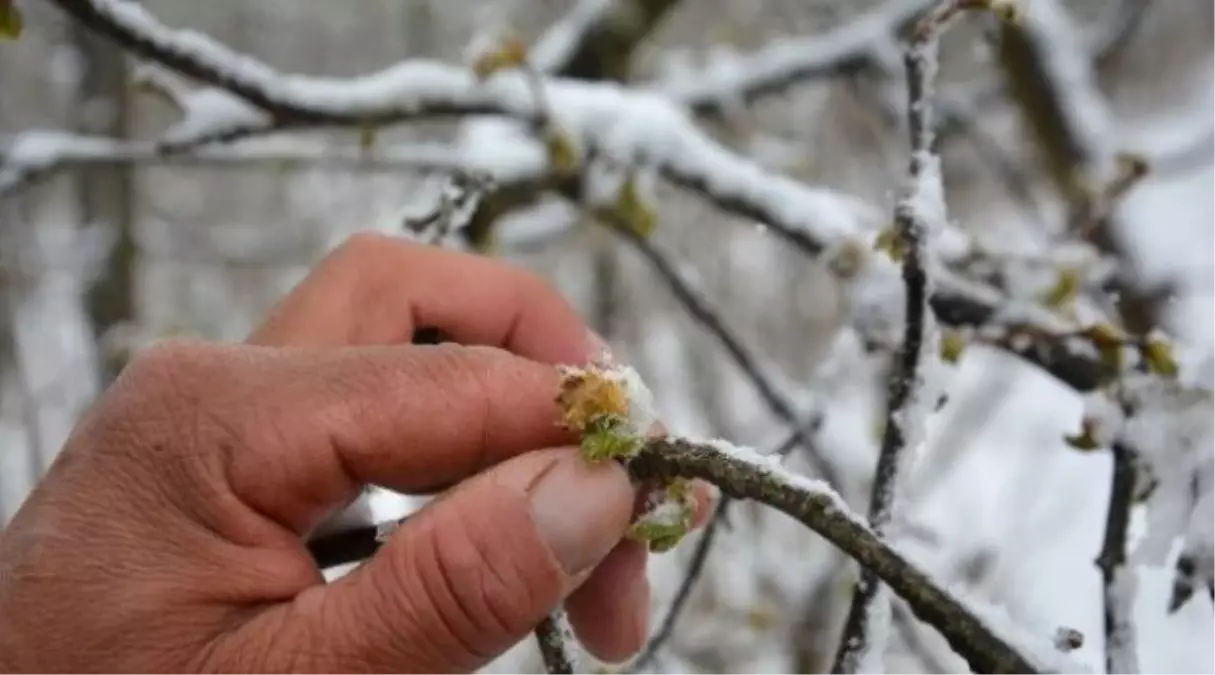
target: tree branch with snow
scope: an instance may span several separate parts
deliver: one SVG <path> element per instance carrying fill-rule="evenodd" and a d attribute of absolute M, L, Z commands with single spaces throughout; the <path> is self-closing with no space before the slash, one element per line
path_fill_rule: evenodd
<path fill-rule="evenodd" d="M 510 200 L 490 194 L 468 228 L 469 235 L 483 234 L 495 218 L 516 205 L 534 202 L 536 188 L 561 184 L 563 177 L 545 166 L 557 155 L 579 167 L 591 151 L 624 165 L 645 165 L 655 168 L 670 182 L 702 197 L 725 212 L 762 223 L 805 254 L 833 259 L 861 248 L 880 217 L 875 208 L 852 196 L 807 185 L 770 171 L 712 141 L 697 128 L 685 108 L 659 91 L 626 89 L 612 84 L 541 78 L 536 71 L 502 70 L 483 80 L 467 69 L 427 60 L 406 61 L 374 74 L 346 79 L 286 74 L 190 30 L 172 30 L 131 0 L 51 0 L 69 14 L 127 47 L 134 53 L 209 85 L 192 95 L 194 113 L 148 152 L 183 152 L 188 148 L 273 131 L 341 126 L 366 130 L 393 123 L 438 116 L 498 114 L 532 124 L 551 117 L 557 131 L 546 153 L 521 153 L 521 161 L 488 167 Z M 961 290 L 943 278 L 930 301 L 942 323 L 997 314 L 1000 294 L 991 289 Z M 1093 362 L 1054 358 L 1060 351 L 1048 343 L 1013 351 L 1043 365 L 1079 390 L 1089 389 Z M 389 149 L 383 162 L 427 165 L 430 153 L 424 149 Z M 447 161 L 480 167 L 460 152 Z M 534 90 L 541 79 L 546 101 L 538 103 Z"/>
<path fill-rule="evenodd" d="M 938 4 L 917 24 L 904 58 L 907 87 L 907 111 L 910 146 L 908 183 L 894 213 L 896 242 L 891 244 L 901 262 L 901 274 L 904 285 L 904 324 L 902 341 L 889 376 L 888 408 L 869 505 L 868 522 L 875 535 L 883 536 L 890 521 L 901 472 L 923 437 L 924 416 L 932 411 L 936 400 L 923 401 L 928 394 L 922 390 L 927 376 L 920 371 L 925 344 L 935 327 L 927 305 L 931 286 L 928 270 L 934 265 L 933 236 L 946 229 L 946 211 L 939 157 L 933 152 L 934 127 L 933 111 L 940 36 L 959 12 L 983 4 L 950 0 Z M 862 568 L 832 670 L 836 673 L 870 672 L 881 663 L 890 621 L 890 603 L 873 568 Z"/>
<path fill-rule="evenodd" d="M 1127 189 L 1148 171 L 1147 159 L 1118 147 L 1110 104 L 1098 87 L 1089 52 L 1066 7 L 1057 0 L 1038 0 L 1027 4 L 1024 19 L 1001 27 L 997 48 L 998 60 L 1013 101 L 1019 108 L 1048 176 L 1070 207 L 1070 229 L 1092 243 L 1097 249 L 1121 262 L 1112 289 L 1124 328 L 1140 336 L 1161 325 L 1166 298 L 1171 291 L 1166 287 L 1149 287 L 1133 267 L 1118 202 Z"/>

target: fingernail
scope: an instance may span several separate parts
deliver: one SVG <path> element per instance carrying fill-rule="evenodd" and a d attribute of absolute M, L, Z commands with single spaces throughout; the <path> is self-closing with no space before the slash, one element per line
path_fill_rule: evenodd
<path fill-rule="evenodd" d="M 542 538 L 568 575 L 576 575 L 599 563 L 620 539 L 628 523 L 633 499 L 633 492 L 626 471 L 616 462 L 589 463 L 572 451 L 569 456 L 558 461 L 532 489 L 530 494 L 533 519 Z"/>

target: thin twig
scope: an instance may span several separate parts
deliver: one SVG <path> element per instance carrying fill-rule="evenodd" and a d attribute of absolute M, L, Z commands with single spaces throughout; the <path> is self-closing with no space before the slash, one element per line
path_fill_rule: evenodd
<path fill-rule="evenodd" d="M 943 192 L 938 161 L 933 154 L 932 94 L 936 76 L 939 35 L 960 4 L 952 0 L 938 6 L 917 26 L 914 38 L 905 55 L 908 94 L 907 103 L 911 156 L 906 194 L 895 210 L 895 225 L 903 253 L 902 273 L 905 289 L 904 332 L 898 356 L 890 373 L 888 411 L 869 504 L 869 523 L 875 535 L 882 536 L 890 520 L 904 454 L 908 451 L 908 425 L 923 425 L 923 420 L 908 419 L 915 398 L 928 311 L 927 251 L 924 239 L 943 214 L 944 203 L 925 205 L 926 198 L 940 201 Z M 832 670 L 836 673 L 855 673 L 868 654 L 879 659 L 885 644 L 875 644 L 874 633 L 885 633 L 875 623 L 889 623 L 889 599 L 881 593 L 881 585 L 874 570 L 862 568 Z"/>
<path fill-rule="evenodd" d="M 545 668 L 547 673 L 554 675 L 561 674 L 572 675 L 575 671 L 575 657 L 570 651 L 569 645 L 573 639 L 564 610 L 559 607 L 543 619 L 534 631 Z"/>
<path fill-rule="evenodd" d="M 203 91 L 214 102 L 225 97 L 223 123 L 212 129 L 206 124 L 194 124 L 189 133 L 179 134 L 183 150 L 201 143 L 292 128 L 335 126 L 358 128 L 446 115 L 504 114 L 523 121 L 534 121 L 539 114 L 526 82 L 504 73 L 488 84 L 477 83 L 468 70 L 433 61 L 408 61 L 374 74 L 350 78 L 289 76 L 256 59 L 194 34 L 171 30 L 136 4 L 118 5 L 111 0 L 51 0 L 62 10 L 138 54 L 211 86 Z M 700 195 L 727 212 L 760 222 L 804 253 L 818 255 L 859 234 L 858 221 L 876 217 L 876 211 L 861 201 L 833 191 L 804 185 L 783 175 L 772 173 L 719 145 L 700 132 L 676 102 L 665 102 L 653 92 L 636 92 L 601 84 L 555 79 L 545 87 L 561 115 L 564 131 L 591 144 L 623 122 L 631 128 L 662 129 L 662 143 L 651 142 L 647 134 L 630 135 L 631 143 L 611 143 L 623 162 L 643 157 L 673 183 Z M 944 288 L 933 294 L 933 309 L 946 324 L 945 316 L 975 316 L 975 308 L 950 306 L 955 297 L 936 297 Z M 532 186 L 552 183 L 542 176 L 511 176 Z M 1092 380 L 1064 380 L 1083 391 Z M 633 117 L 647 116 L 652 124 L 637 125 Z M 989 304 L 980 313 L 991 315 L 996 309 Z M 1068 378 L 1074 370 L 1051 370 Z"/>
<path fill-rule="evenodd" d="M 753 458 L 712 445 L 677 439 L 666 439 L 647 443 L 629 465 L 630 472 L 640 479 L 664 479 L 678 476 L 704 479 L 718 486 L 723 493 L 739 499 L 754 499 L 795 518 L 818 533 L 866 568 L 873 569 L 881 580 L 907 602 L 917 617 L 935 627 L 976 672 L 1036 672 L 1040 669 L 1029 658 L 996 634 L 957 599 L 937 586 L 930 577 L 904 558 L 870 530 L 864 522 L 851 512 L 840 497 L 821 484 L 788 472 L 756 452 Z"/>
<path fill-rule="evenodd" d="M 1125 584 L 1120 583 L 1120 575 L 1134 573 L 1127 569 L 1127 539 L 1133 506 L 1136 480 L 1136 451 L 1124 442 L 1116 441 L 1111 448 L 1113 463 L 1110 493 L 1102 549 L 1096 562 L 1102 573 L 1105 640 L 1105 664 L 1108 673 L 1139 673 L 1135 656 L 1133 626 L 1127 622 L 1132 612 L 1123 604 L 1134 600 L 1127 597 Z"/>
<path fill-rule="evenodd" d="M 839 485 L 839 476 L 817 447 L 810 433 L 803 428 L 803 423 L 793 405 L 776 387 L 763 372 L 760 363 L 711 305 L 705 301 L 668 259 L 653 243 L 627 226 L 617 223 L 606 214 L 601 214 L 600 221 L 606 223 L 610 229 L 632 245 L 664 280 L 677 298 L 694 318 L 719 341 L 734 362 L 751 382 L 767 407 L 783 422 L 791 428 L 799 445 L 803 447 L 816 472 L 832 485 Z"/>
<path fill-rule="evenodd" d="M 800 521 L 864 567 L 875 569 L 880 579 L 906 601 L 914 614 L 939 632 L 976 673 L 1035 673 L 1041 670 L 1033 658 L 998 635 L 958 599 L 937 585 L 930 576 L 883 541 L 824 483 L 795 474 L 758 452 L 674 438 L 648 440 L 628 464 L 629 471 L 636 480 L 665 480 L 677 477 L 699 478 L 715 484 L 728 498 L 756 500 Z M 363 527 L 356 533 L 375 545 L 376 527 Z M 348 542 L 356 531 L 344 533 Z"/>
<path fill-rule="evenodd" d="M 356 148 L 328 146 L 314 138 L 292 136 L 258 139 L 235 145 L 194 147 L 189 153 L 171 152 L 155 141 L 127 140 L 57 131 L 31 130 L 12 137 L 0 155 L 0 197 L 28 186 L 64 166 L 111 165 L 137 164 L 215 167 L 287 169 L 299 168 L 338 169 L 353 171 L 462 171 L 468 168 L 459 158 L 453 148 L 440 144 L 384 146 L 369 155 Z"/>

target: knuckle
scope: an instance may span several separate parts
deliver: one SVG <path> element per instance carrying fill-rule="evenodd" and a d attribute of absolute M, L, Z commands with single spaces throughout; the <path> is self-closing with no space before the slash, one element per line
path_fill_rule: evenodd
<path fill-rule="evenodd" d="M 481 519 L 476 519 L 455 510 L 445 520 L 432 548 L 433 562 L 426 567 L 432 601 L 440 624 L 455 642 L 471 654 L 482 658 L 491 656 L 494 646 L 508 643 L 531 628 L 532 606 L 536 599 L 530 587 L 527 573 L 510 552 L 510 546 L 500 546 L 503 534 Z"/>

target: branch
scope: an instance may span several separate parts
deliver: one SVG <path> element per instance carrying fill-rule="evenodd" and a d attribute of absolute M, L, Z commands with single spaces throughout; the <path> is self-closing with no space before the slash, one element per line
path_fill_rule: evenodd
<path fill-rule="evenodd" d="M 678 477 L 699 478 L 713 483 L 732 499 L 752 499 L 774 508 L 802 522 L 865 567 L 875 569 L 880 579 L 907 602 L 915 616 L 937 629 L 977 673 L 1031 673 L 1041 671 L 1033 656 L 1010 644 L 956 598 L 877 536 L 825 483 L 790 472 L 779 465 L 774 458 L 719 442 L 695 442 L 673 438 L 648 440 L 627 465 L 636 480 L 666 480 Z M 374 526 L 343 534 L 349 540 L 357 533 L 366 546 L 376 546 Z M 313 541 L 308 546 L 315 551 L 322 542 Z"/>
<path fill-rule="evenodd" d="M 907 77 L 907 113 L 911 151 L 906 192 L 894 211 L 895 224 L 902 257 L 902 276 L 905 288 L 904 329 L 901 348 L 890 374 L 888 409 L 868 512 L 870 527 L 880 538 L 891 519 L 893 503 L 905 454 L 919 442 L 919 433 L 912 429 L 925 422 L 916 418 L 923 377 L 919 370 L 928 313 L 929 280 L 926 267 L 932 264 L 925 239 L 945 227 L 945 204 L 939 157 L 933 154 L 933 95 L 937 72 L 940 35 L 964 3 L 952 0 L 939 5 L 919 23 L 904 58 Z M 891 607 L 874 570 L 865 568 L 861 572 L 832 669 L 836 673 L 853 673 L 873 659 L 880 663 L 886 644 L 874 634 L 884 635 L 888 629 Z"/>
<path fill-rule="evenodd" d="M 342 79 L 287 75 L 192 31 L 175 31 L 163 25 L 137 4 L 123 0 L 51 0 L 65 11 L 139 54 L 213 86 L 203 90 L 215 108 L 257 121 L 250 133 L 295 127 L 346 126 L 365 129 L 376 125 L 440 115 L 504 114 L 531 123 L 543 117 L 533 93 L 534 78 L 522 73 L 503 72 L 482 83 L 467 69 L 427 60 L 409 61 L 371 75 Z M 807 186 L 788 177 L 772 173 L 711 140 L 695 127 L 685 110 L 653 92 L 630 91 L 615 85 L 553 80 L 544 82 L 544 91 L 557 125 L 575 144 L 579 142 L 620 164 L 654 166 L 670 181 L 700 195 L 727 212 L 760 222 L 810 256 L 834 251 L 861 238 L 860 231 L 881 218 L 876 209 L 855 198 L 830 190 Z M 536 198 L 532 186 L 558 184 L 569 177 L 549 176 L 529 158 L 505 166 L 497 155 L 492 177 L 501 184 L 529 186 L 519 192 L 525 204 Z M 997 306 L 975 307 L 973 296 L 960 308 L 933 294 L 933 312 L 955 315 L 994 314 Z M 465 231 L 472 236 L 485 229 L 488 218 L 479 213 Z M 485 213 L 500 214 L 507 210 L 491 197 L 485 201 Z M 197 144 L 215 139 L 208 132 L 184 137 Z M 1080 389 L 1088 383 L 1067 381 Z"/>
<path fill-rule="evenodd" d="M 842 499 L 822 483 L 788 472 L 763 455 L 714 443 L 695 443 L 675 438 L 648 443 L 629 465 L 630 471 L 639 478 L 671 478 L 679 476 L 708 480 L 718 486 L 723 493 L 739 499 L 754 499 L 794 517 L 824 537 L 863 566 L 874 571 L 881 580 L 907 601 L 916 615 L 936 628 L 976 672 L 1034 672 L 1038 670 L 1029 657 L 1006 643 L 955 598 L 935 585 L 928 576 L 892 549 L 849 509 Z"/>
<path fill-rule="evenodd" d="M 1132 607 L 1135 596 L 1134 570 L 1127 567 L 1127 539 L 1136 484 L 1136 451 L 1124 442 L 1116 441 L 1111 448 L 1113 463 L 1110 494 L 1102 549 L 1096 562 L 1102 573 L 1104 616 L 1106 673 L 1139 673 L 1135 645 Z"/>
<path fill-rule="evenodd" d="M 1028 4 L 1025 18 L 1001 27 L 997 56 L 1014 101 L 1019 107 L 1037 145 L 1047 172 L 1061 196 L 1069 203 L 1072 213 L 1071 230 L 1087 238 L 1096 248 L 1120 261 L 1122 269 L 1111 291 L 1117 302 L 1124 327 L 1134 334 L 1143 335 L 1160 323 L 1165 310 L 1164 289 L 1148 288 L 1134 277 L 1131 252 L 1122 237 L 1125 230 L 1116 211 L 1117 195 L 1105 196 L 1108 187 L 1117 181 L 1115 136 L 1110 107 L 1095 81 L 1090 54 L 1079 31 L 1075 29 L 1065 7 L 1055 0 L 1039 0 Z"/>
<path fill-rule="evenodd" d="M 840 485 L 840 479 L 835 470 L 819 450 L 792 403 L 779 392 L 776 387 L 764 373 L 758 360 L 745 346 L 708 302 L 685 280 L 675 267 L 654 244 L 630 228 L 613 219 L 610 214 L 600 213 L 600 220 L 633 247 L 665 281 L 675 296 L 697 322 L 718 340 L 734 362 L 751 382 L 770 411 L 791 429 L 792 444 L 783 444 L 779 450 L 786 453 L 799 446 L 803 447 L 816 472 L 830 485 Z"/>
<path fill-rule="evenodd" d="M 276 127 L 325 126 L 373 127 L 401 121 L 456 115 L 499 114 L 531 122 L 544 118 L 544 111 L 534 99 L 530 76 L 516 72 L 502 72 L 482 84 L 469 69 L 427 60 L 411 60 L 370 75 L 344 79 L 285 74 L 192 31 L 176 31 L 166 27 L 138 5 L 124 0 L 52 0 L 68 13 L 141 55 L 230 93 L 270 115 Z M 652 164 L 674 182 L 740 214 L 762 221 L 801 249 L 814 254 L 854 230 L 856 221 L 878 217 L 873 209 L 859 200 L 830 190 L 809 187 L 787 177 L 766 172 L 759 165 L 724 148 L 698 130 L 685 110 L 657 93 L 631 91 L 615 85 L 554 79 L 543 85 L 555 123 L 574 140 L 595 149 L 623 164 Z"/>
<path fill-rule="evenodd" d="M 538 625 L 534 632 L 536 637 L 543 662 L 547 673 L 552 674 L 571 674 L 575 672 L 575 659 L 569 648 L 573 638 L 564 610 L 559 608 L 555 610 Z"/>
<path fill-rule="evenodd" d="M 728 507 L 733 501 L 729 495 L 722 495 L 714 512 L 698 542 L 680 585 L 659 627 L 650 638 L 640 654 L 635 659 L 628 669 L 631 674 L 645 672 L 672 636 L 679 618 L 691 596 L 691 592 L 702 573 L 713 544 L 716 540 L 717 529 L 726 522 L 728 515 Z M 783 457 L 799 445 L 800 435 L 796 429 L 774 449 L 765 454 L 772 457 Z"/>
<path fill-rule="evenodd" d="M 782 91 L 794 84 L 817 78 L 841 75 L 860 70 L 871 61 L 873 52 L 881 45 L 893 43 L 897 34 L 931 7 L 937 0 L 887 0 L 887 2 L 840 27 L 823 34 L 770 41 L 764 48 L 754 53 L 734 59 L 725 67 L 690 76 L 681 76 L 679 81 L 661 84 L 660 88 L 685 106 L 702 115 L 720 115 L 726 105 L 749 104 L 764 96 Z"/>
<path fill-rule="evenodd" d="M 631 56 L 639 45 L 678 4 L 680 0 L 581 0 L 559 21 L 553 24 L 529 51 L 529 59 L 539 71 L 562 77 L 583 80 L 603 80 L 624 81 L 630 69 Z"/>
<path fill-rule="evenodd" d="M 168 151 L 162 143 L 154 141 L 132 141 L 46 130 L 29 130 L 15 136 L 0 157 L 0 195 L 12 194 L 65 165 L 148 164 L 155 165 L 260 167 L 281 169 L 301 166 L 364 171 L 411 170 L 421 172 L 459 172 L 470 168 L 451 147 L 441 144 L 396 144 L 377 148 L 373 151 L 352 147 L 332 147 L 317 139 L 299 136 L 286 136 L 251 139 L 235 144 L 193 147 L 189 153 Z"/>

